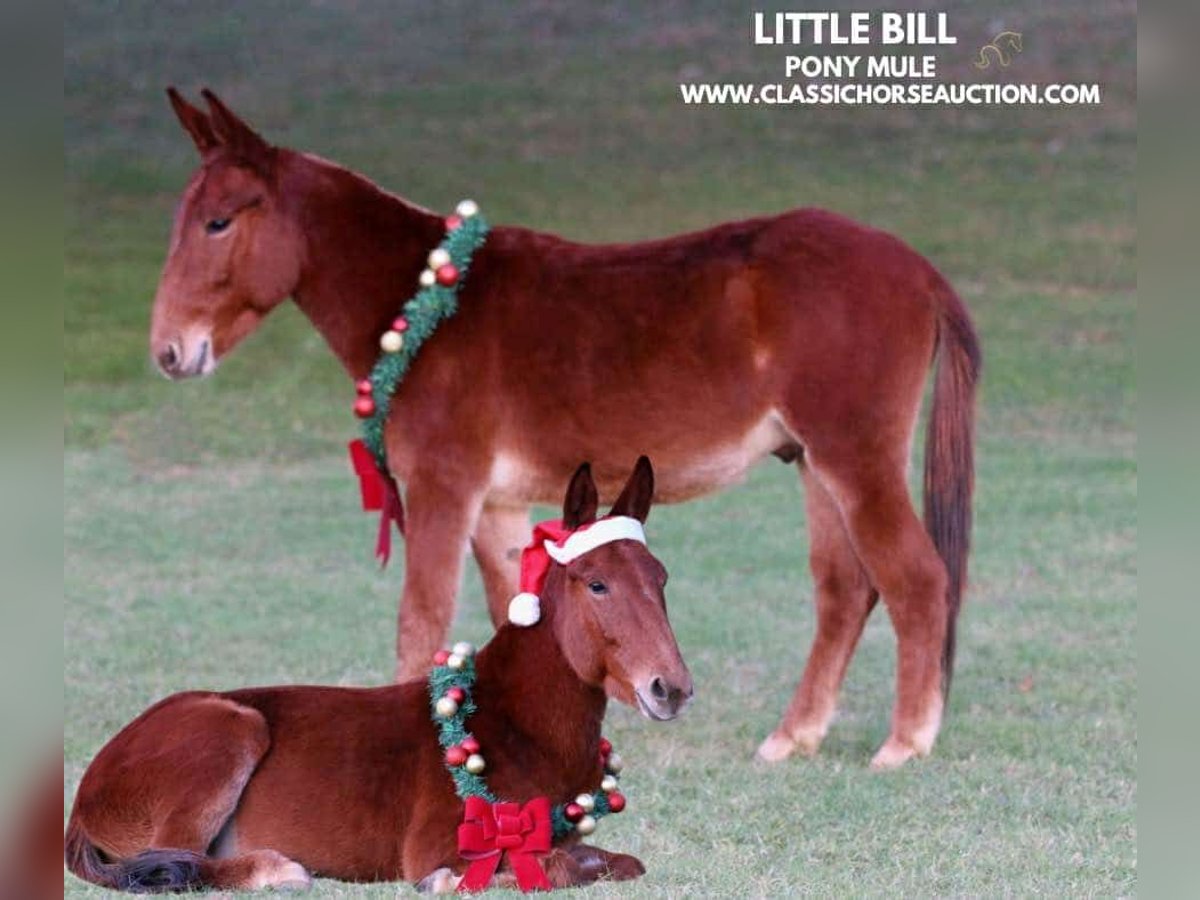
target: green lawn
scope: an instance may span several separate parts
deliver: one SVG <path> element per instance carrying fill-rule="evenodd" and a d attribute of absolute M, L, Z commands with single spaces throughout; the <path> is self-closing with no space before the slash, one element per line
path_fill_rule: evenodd
<path fill-rule="evenodd" d="M 650 519 L 651 544 L 671 570 L 671 618 L 697 682 L 697 702 L 679 722 L 659 727 L 617 708 L 608 729 L 627 760 L 631 812 L 601 825 L 601 844 L 640 855 L 650 872 L 638 885 L 594 888 L 595 895 L 1127 895 L 1135 892 L 1137 488 L 1133 339 L 1136 298 L 1134 7 L 1123 3 L 1026 3 L 945 5 L 961 44 L 941 51 L 941 70 L 971 81 L 970 54 L 1002 25 L 1026 34 L 1010 79 L 1101 82 L 1101 108 L 978 109 L 683 107 L 676 88 L 681 79 L 778 81 L 782 52 L 749 46 L 747 12 L 721 4 L 531 4 L 503 13 L 498 4 L 68 3 L 66 15 L 65 624 L 66 800 L 102 742 L 151 701 L 174 689 L 295 681 L 372 685 L 388 678 L 400 566 L 380 574 L 370 560 L 375 521 L 359 512 L 342 445 L 354 432 L 345 377 L 297 311 L 285 306 L 207 382 L 171 385 L 151 373 L 145 349 L 149 307 L 176 197 L 195 159 L 161 95 L 164 85 L 212 86 L 272 139 L 344 162 L 422 204 L 447 209 L 461 196 L 477 197 L 492 218 L 596 240 L 643 238 L 798 205 L 825 205 L 896 232 L 939 264 L 972 307 L 985 349 L 972 584 L 960 625 L 959 666 L 942 736 L 933 758 L 881 777 L 865 767 L 887 730 L 895 646 L 885 615 L 874 616 L 847 680 L 842 711 L 819 759 L 760 767 L 751 753 L 776 722 L 800 671 L 813 625 L 798 484 L 792 468 L 765 462 L 743 487 L 687 506 L 657 509 Z M 489 632 L 475 573 L 465 582 L 454 636 L 482 642 Z M 393 897 L 398 889 L 318 883 L 316 897 Z M 103 895 L 68 876 L 67 897 Z"/>

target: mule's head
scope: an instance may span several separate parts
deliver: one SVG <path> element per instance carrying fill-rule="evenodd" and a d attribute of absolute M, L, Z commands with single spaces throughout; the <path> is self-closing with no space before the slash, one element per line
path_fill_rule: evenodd
<path fill-rule="evenodd" d="M 299 229 L 281 208 L 276 188 L 279 151 L 268 144 L 209 91 L 202 92 L 210 110 L 206 113 L 188 103 L 172 87 L 167 93 L 175 113 L 201 155 L 201 165 L 190 178 L 175 215 L 167 257 L 154 300 L 150 342 L 151 356 L 164 375 L 173 379 L 208 375 L 228 351 L 255 329 L 265 315 L 295 290 L 299 279 L 303 245 Z"/>
<path fill-rule="evenodd" d="M 573 559 L 554 574 L 559 580 L 553 619 L 557 640 L 572 668 L 585 682 L 604 687 L 608 695 L 640 710 L 646 717 L 660 721 L 673 718 L 686 706 L 693 693 L 692 677 L 682 658 L 667 616 L 664 593 L 668 573 L 642 542 L 630 539 L 607 542 Z M 654 495 L 653 473 L 649 460 L 642 456 L 609 514 L 645 521 Z M 575 474 L 567 490 L 563 513 L 563 524 L 572 529 L 596 520 L 598 496 L 589 466 L 585 463 Z"/>

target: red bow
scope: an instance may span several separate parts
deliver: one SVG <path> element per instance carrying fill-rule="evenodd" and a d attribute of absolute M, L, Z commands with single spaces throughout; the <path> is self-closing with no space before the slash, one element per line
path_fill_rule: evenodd
<path fill-rule="evenodd" d="M 386 566 L 391 553 L 391 523 L 395 522 L 400 535 L 404 535 L 404 512 L 398 488 L 390 473 L 381 472 L 372 455 L 362 440 L 355 440 L 348 443 L 353 468 L 359 479 L 363 510 L 380 510 L 381 514 L 375 556 L 381 560 L 381 565 Z"/>
<path fill-rule="evenodd" d="M 458 847 L 460 855 L 471 862 L 458 887 L 458 892 L 472 892 L 486 889 L 506 852 L 520 888 L 523 892 L 552 889 L 537 857 L 550 851 L 552 835 L 550 802 L 547 797 L 536 797 L 523 806 L 514 802 L 499 802 L 491 804 L 476 795 L 465 799 L 464 821 L 458 827 Z"/>

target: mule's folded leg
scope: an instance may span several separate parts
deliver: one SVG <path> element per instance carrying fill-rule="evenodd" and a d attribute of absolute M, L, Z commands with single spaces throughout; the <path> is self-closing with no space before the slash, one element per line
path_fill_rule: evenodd
<path fill-rule="evenodd" d="M 68 861 L 75 874 L 106 886 L 133 889 L 132 885 L 234 889 L 307 886 L 310 878 L 302 866 L 272 850 L 262 849 L 238 854 L 234 846 L 226 859 L 205 856 L 233 815 L 247 783 L 270 745 L 270 732 L 261 712 L 223 697 L 194 692 L 168 698 L 125 729 L 99 752 L 80 784 L 68 836 Z"/>
<path fill-rule="evenodd" d="M 636 857 L 626 854 L 615 853 L 581 843 L 569 848 L 566 852 L 577 862 L 584 884 L 599 880 L 610 880 L 619 881 L 635 879 L 645 874 L 645 867 Z"/>
<path fill-rule="evenodd" d="M 201 868 L 206 886 L 226 890 L 257 890 L 267 888 L 286 890 L 307 889 L 311 884 L 311 878 L 303 866 L 273 850 L 258 850 L 225 859 L 208 860 Z"/>
<path fill-rule="evenodd" d="M 757 757 L 768 762 L 780 761 L 796 751 L 810 757 L 817 752 L 835 712 L 838 692 L 868 616 L 878 599 L 854 550 L 837 504 L 815 476 L 802 465 L 810 543 L 810 563 L 815 586 L 816 631 L 803 676 L 779 725 L 758 749 Z"/>
<path fill-rule="evenodd" d="M 556 847 L 539 862 L 553 888 L 566 888 L 587 884 L 602 876 L 586 872 L 573 853 Z M 438 894 L 455 892 L 463 877 L 449 867 L 440 867 L 420 880 L 416 885 L 418 892 Z M 489 890 L 519 889 L 518 879 L 506 862 L 502 862 L 502 868 L 494 874 L 488 885 Z"/>
<path fill-rule="evenodd" d="M 462 876 L 456 875 L 450 867 L 443 867 L 434 871 L 417 882 L 416 888 L 419 893 L 446 894 L 455 892 Z"/>

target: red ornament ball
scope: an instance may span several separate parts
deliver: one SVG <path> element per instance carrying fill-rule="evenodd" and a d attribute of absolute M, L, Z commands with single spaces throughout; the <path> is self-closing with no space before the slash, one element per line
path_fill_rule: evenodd
<path fill-rule="evenodd" d="M 406 318 L 401 315 L 393 320 L 392 326 L 392 330 L 402 333 L 408 329 L 409 325 Z"/>
<path fill-rule="evenodd" d="M 464 765 L 469 755 L 465 748 L 458 745 L 447 748 L 445 755 L 445 761 L 448 766 L 455 767 Z"/>
<path fill-rule="evenodd" d="M 444 221 L 445 226 L 448 231 L 452 231 L 462 226 L 463 221 L 462 217 L 456 214 L 453 214 L 446 217 Z"/>
<path fill-rule="evenodd" d="M 435 652 L 433 659 L 436 666 L 444 666 L 449 658 L 450 652 L 445 649 Z"/>
<path fill-rule="evenodd" d="M 613 792 L 607 796 L 610 812 L 615 813 L 619 813 L 625 809 L 626 805 L 626 799 L 624 795 L 618 792 Z"/>
<path fill-rule="evenodd" d="M 459 704 L 463 703 L 466 697 L 465 691 L 461 688 L 456 686 L 448 689 L 446 695 Z"/>
<path fill-rule="evenodd" d="M 356 416 L 360 418 L 367 418 L 374 414 L 375 410 L 375 403 L 371 396 L 359 396 L 355 401 L 353 409 Z"/>
<path fill-rule="evenodd" d="M 481 749 L 479 741 L 472 736 L 468 736 L 461 743 L 462 748 L 469 754 L 479 753 Z"/>
<path fill-rule="evenodd" d="M 601 737 L 599 744 L 599 747 L 602 758 L 606 758 L 612 751 L 613 747 L 612 743 L 606 738 Z"/>
<path fill-rule="evenodd" d="M 370 396 L 373 391 L 373 385 L 369 379 L 363 379 L 356 382 L 356 391 L 359 396 Z"/>
<path fill-rule="evenodd" d="M 568 821 L 577 822 L 584 816 L 585 812 L 581 806 L 573 802 L 569 802 L 564 808 L 564 815 Z"/>
<path fill-rule="evenodd" d="M 452 286 L 457 282 L 459 275 L 458 269 L 452 264 L 448 263 L 439 267 L 436 271 L 436 279 L 438 284 L 447 287 Z"/>

